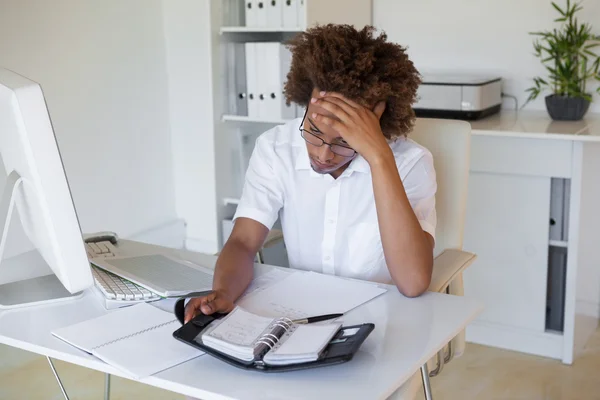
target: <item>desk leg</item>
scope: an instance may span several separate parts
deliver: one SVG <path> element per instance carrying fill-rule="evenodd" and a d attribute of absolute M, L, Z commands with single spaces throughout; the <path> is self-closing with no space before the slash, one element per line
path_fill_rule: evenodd
<path fill-rule="evenodd" d="M 53 373 L 56 379 L 64 397 L 67 400 L 69 400 L 69 398 L 62 383 L 58 374 L 56 370 L 50 357 L 46 356 L 48 357 L 46 357 L 49 363 Z"/>
<path fill-rule="evenodd" d="M 423 383 L 425 398 L 427 400 L 432 400 L 432 393 L 430 384 L 430 380 L 428 368 L 427 363 L 425 363 L 421 368 L 422 381 Z"/>
<path fill-rule="evenodd" d="M 107 373 L 105 373 L 105 383 L 104 396 L 104 400 L 109 400 L 110 398 L 110 381 L 111 375 Z"/>

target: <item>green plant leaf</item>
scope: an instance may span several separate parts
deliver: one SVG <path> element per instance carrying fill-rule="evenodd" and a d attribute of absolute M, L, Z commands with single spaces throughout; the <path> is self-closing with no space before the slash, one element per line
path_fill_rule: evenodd
<path fill-rule="evenodd" d="M 566 17 L 566 13 L 554 2 L 551 3 L 552 5 L 561 15 Z"/>

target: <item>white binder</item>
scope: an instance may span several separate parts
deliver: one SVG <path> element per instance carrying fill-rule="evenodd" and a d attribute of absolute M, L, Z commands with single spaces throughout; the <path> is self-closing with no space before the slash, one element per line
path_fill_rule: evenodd
<path fill-rule="evenodd" d="M 306 29 L 306 15 L 307 11 L 306 8 L 306 4 L 307 0 L 298 0 L 296 1 L 297 9 L 297 26 L 301 29 Z"/>
<path fill-rule="evenodd" d="M 282 12 L 283 14 L 282 6 L 285 0 L 266 0 L 267 12 L 267 21 L 268 27 L 273 28 L 282 28 Z"/>
<path fill-rule="evenodd" d="M 233 114 L 247 116 L 248 114 L 246 68 L 246 63 L 242 60 L 245 60 L 245 45 L 241 43 L 232 43 L 234 51 L 234 59 L 233 61 L 235 76 L 233 84 L 235 103 L 235 110 Z"/>
<path fill-rule="evenodd" d="M 295 118 L 295 107 L 286 105 L 283 93 L 283 87 L 291 62 L 291 53 L 285 46 L 278 42 L 258 43 L 257 45 L 259 49 L 257 55 L 259 62 L 258 67 L 259 79 L 259 83 L 264 89 L 264 100 L 259 102 L 259 114 L 261 119 L 270 120 L 292 119 Z"/>
<path fill-rule="evenodd" d="M 297 4 L 298 0 L 279 0 L 283 2 L 282 7 L 282 26 L 285 28 L 297 28 L 298 21 L 297 12 L 298 12 L 297 8 L 298 8 Z"/>
<path fill-rule="evenodd" d="M 284 93 L 284 84 L 287 79 L 287 75 L 291 67 L 292 53 L 282 44 L 278 42 L 276 47 L 274 46 L 272 50 L 279 60 L 279 63 L 275 64 L 278 68 L 277 79 L 272 89 L 272 93 L 275 93 L 275 97 L 271 96 L 271 100 L 274 104 L 275 114 L 282 119 L 287 120 L 295 118 L 296 111 L 294 104 L 287 105 Z"/>
<path fill-rule="evenodd" d="M 257 16 L 257 1 L 255 0 L 245 0 L 245 25 L 248 27 L 254 27 L 258 25 Z"/>
<path fill-rule="evenodd" d="M 271 1 L 269 0 L 255 0 L 254 2 L 256 6 L 256 20 L 257 26 L 261 27 L 265 27 L 269 26 L 268 21 L 268 5 L 267 3 Z"/>
<path fill-rule="evenodd" d="M 252 118 L 259 118 L 258 89 L 258 78 L 257 67 L 256 48 L 257 44 L 255 43 L 250 42 L 245 43 L 246 67 L 247 104 L 248 116 Z"/>
<path fill-rule="evenodd" d="M 268 94 L 268 83 L 270 66 L 277 61 L 268 58 L 267 48 L 268 43 L 260 43 L 255 43 L 254 51 L 255 63 L 254 67 L 256 71 L 256 100 L 258 112 L 258 117 L 262 119 L 266 119 L 273 116 L 269 114 L 267 98 Z"/>

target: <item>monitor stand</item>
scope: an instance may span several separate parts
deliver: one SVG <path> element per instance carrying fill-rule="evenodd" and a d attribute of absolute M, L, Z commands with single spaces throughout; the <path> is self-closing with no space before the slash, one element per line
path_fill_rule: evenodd
<path fill-rule="evenodd" d="M 0 225 L 2 235 L 0 239 L 0 277 L 15 271 L 20 275 L 30 272 L 39 276 L 27 279 L 12 279 L 9 275 L 8 280 L 13 282 L 0 284 L 0 309 L 8 309 L 63 301 L 83 296 L 81 292 L 73 294 L 66 290 L 60 281 L 53 273 L 47 274 L 51 269 L 36 250 L 32 251 L 4 260 L 3 255 L 8 236 L 8 232 L 14 208 L 15 199 L 19 185 L 25 183 L 17 172 L 13 170 L 7 178 L 6 185 L 0 203 Z M 38 275 L 46 273 L 43 277 Z"/>

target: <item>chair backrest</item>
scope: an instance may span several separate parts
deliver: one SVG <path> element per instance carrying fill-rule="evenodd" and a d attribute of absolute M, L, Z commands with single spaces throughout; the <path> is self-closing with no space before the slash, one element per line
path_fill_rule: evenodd
<path fill-rule="evenodd" d="M 427 118 L 417 118 L 415 127 L 408 137 L 427 148 L 433 155 L 438 187 L 436 198 L 436 209 L 437 217 L 436 240 L 434 255 L 438 255 L 446 249 L 462 249 L 470 162 L 471 125 L 465 121 Z"/>

